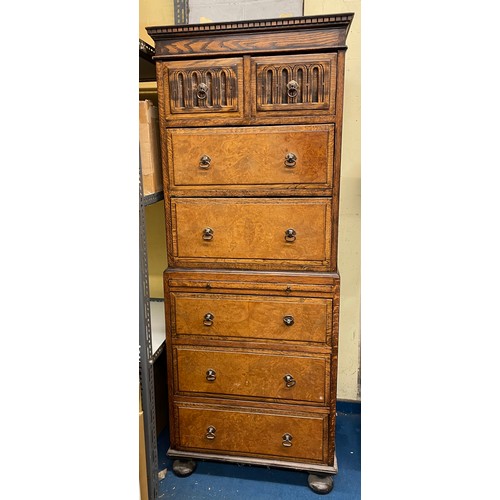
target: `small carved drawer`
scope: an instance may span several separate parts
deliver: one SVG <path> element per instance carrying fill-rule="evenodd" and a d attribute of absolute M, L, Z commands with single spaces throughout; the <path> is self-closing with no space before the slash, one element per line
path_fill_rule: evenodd
<path fill-rule="evenodd" d="M 197 60 L 163 63 L 159 63 L 161 84 L 163 85 L 165 98 L 165 116 L 167 120 L 172 119 L 179 120 L 212 116 L 221 116 L 240 119 L 243 115 L 243 65 L 242 58 L 226 58 L 228 59 L 202 60 Z"/>
<path fill-rule="evenodd" d="M 173 445 L 180 450 L 222 452 L 234 455 L 262 456 L 268 458 L 275 457 L 284 460 L 302 460 L 313 463 L 326 463 L 328 446 L 327 427 L 327 415 L 318 413 L 285 414 L 248 408 L 239 408 L 235 410 L 223 407 L 192 407 L 180 404 L 175 406 L 178 442 Z"/>
<path fill-rule="evenodd" d="M 287 198 L 271 199 L 251 198 L 171 198 L 172 222 L 171 265 L 183 267 L 209 265 L 230 268 L 259 268 L 306 269 L 328 270 L 331 259 L 332 247 L 331 237 L 332 233 L 332 199 L 319 198 Z"/>
<path fill-rule="evenodd" d="M 292 194 L 297 194 L 300 189 L 329 188 L 327 195 L 331 193 L 332 184 L 334 131 L 333 125 L 320 125 L 219 128 L 169 129 L 167 133 L 167 143 L 170 189 L 179 196 L 184 192 L 188 194 L 196 190 L 219 189 L 251 189 L 255 190 L 285 188 Z"/>
<path fill-rule="evenodd" d="M 316 116 L 323 114 L 331 116 L 335 114 L 335 105 L 337 53 L 326 54 L 254 57 L 252 61 L 252 66 L 256 92 L 255 106 L 256 116 L 278 114 L 287 117 L 306 114 L 313 110 Z"/>
<path fill-rule="evenodd" d="M 256 340 L 268 340 L 282 342 L 312 342 L 324 345 L 331 341 L 332 321 L 332 299 L 321 298 L 277 297 L 262 295 L 248 295 L 171 292 L 170 297 L 172 325 L 171 332 L 173 338 L 193 338 L 193 336 L 214 337 L 219 339 Z"/>
<path fill-rule="evenodd" d="M 191 346 L 173 346 L 174 356 L 175 389 L 178 394 L 196 394 L 267 399 L 319 404 L 323 405 L 329 401 L 329 355 L 280 353 L 269 351 L 260 351 L 228 350 L 212 348 L 201 349 Z"/>

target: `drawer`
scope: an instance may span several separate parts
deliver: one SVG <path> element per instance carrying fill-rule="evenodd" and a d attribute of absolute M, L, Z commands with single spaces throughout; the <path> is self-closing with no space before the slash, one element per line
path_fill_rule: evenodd
<path fill-rule="evenodd" d="M 163 95 L 165 115 L 167 119 L 180 120 L 201 117 L 215 117 L 220 116 L 236 118 L 243 118 L 243 58 L 226 58 L 223 59 L 181 61 L 165 63 L 159 63 L 159 70 L 162 85 L 159 94 L 161 99 Z"/>
<path fill-rule="evenodd" d="M 222 452 L 236 455 L 241 454 L 259 456 L 279 457 L 285 460 L 293 460 L 300 459 L 319 462 L 326 461 L 327 449 L 327 416 L 320 414 L 301 414 L 296 416 L 270 413 L 261 410 L 241 408 L 237 410 L 182 406 L 175 406 L 177 412 L 176 427 L 179 442 L 174 445 L 183 450 Z"/>
<path fill-rule="evenodd" d="M 335 106 L 337 53 L 324 54 L 254 57 L 252 61 L 252 69 L 255 86 L 255 107 L 256 115 L 280 114 L 286 117 L 310 113 L 312 110 L 317 114 L 335 114 Z"/>
<path fill-rule="evenodd" d="M 267 267 L 271 266 L 289 269 L 302 269 L 313 268 L 327 270 L 331 260 L 332 210 L 332 198 L 281 198 L 269 199 L 247 198 L 171 198 L 172 220 L 173 265 L 220 265 L 228 268 L 241 266 L 249 268 Z"/>
<path fill-rule="evenodd" d="M 230 339 L 261 339 L 265 340 L 315 342 L 325 344 L 331 337 L 332 307 L 332 300 L 320 298 L 272 297 L 264 296 L 173 292 L 171 296 L 172 336 L 211 336 Z"/>
<path fill-rule="evenodd" d="M 174 383 L 177 393 L 193 393 L 206 395 L 252 397 L 252 398 L 309 402 L 323 405 L 328 402 L 329 386 L 329 355 L 293 355 L 268 351 L 251 352 L 238 350 L 208 349 L 199 349 L 194 347 L 174 346 Z"/>
<path fill-rule="evenodd" d="M 275 188 L 289 188 L 292 195 L 297 188 L 332 188 L 334 130 L 332 125 L 304 125 L 302 126 L 276 126 L 260 127 L 168 129 L 167 144 L 170 186 L 171 190 L 197 190 L 217 187 L 222 189 Z"/>

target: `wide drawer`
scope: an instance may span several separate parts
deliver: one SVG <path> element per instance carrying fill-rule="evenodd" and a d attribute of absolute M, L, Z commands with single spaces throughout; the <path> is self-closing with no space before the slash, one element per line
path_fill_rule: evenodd
<path fill-rule="evenodd" d="M 159 77 L 163 91 L 160 95 L 163 95 L 165 118 L 170 119 L 181 120 L 196 118 L 221 117 L 241 119 L 243 115 L 243 58 L 231 58 L 204 60 L 176 61 L 165 63 L 159 63 Z"/>
<path fill-rule="evenodd" d="M 216 128 L 171 129 L 167 131 L 169 183 L 171 191 L 192 191 L 217 188 L 224 189 L 237 189 L 288 188 L 293 195 L 299 189 L 332 187 L 334 129 L 333 125 L 318 125 Z"/>
<path fill-rule="evenodd" d="M 241 408 L 237 410 L 182 406 L 175 406 L 177 415 L 176 426 L 178 441 L 174 446 L 181 450 L 222 452 L 235 455 L 280 457 L 284 460 L 303 460 L 311 462 L 327 462 L 328 424 L 326 415 L 314 414 L 287 415 L 267 413 L 261 410 Z"/>
<path fill-rule="evenodd" d="M 172 325 L 171 331 L 173 337 L 184 336 L 200 336 L 233 339 L 260 339 L 267 340 L 312 342 L 325 344 L 331 337 L 332 299 L 272 297 L 255 295 L 240 295 L 174 292 L 170 294 Z"/>
<path fill-rule="evenodd" d="M 329 355 L 294 355 L 282 353 L 230 350 L 174 346 L 174 368 L 175 378 L 174 382 L 177 393 L 194 393 L 206 395 L 229 396 L 243 396 L 252 398 L 308 402 L 324 405 L 329 399 Z"/>
<path fill-rule="evenodd" d="M 331 198 L 305 198 L 297 199 L 289 198 L 269 199 L 247 198 L 213 198 L 209 199 L 183 198 L 171 198 L 172 220 L 172 264 L 181 266 L 220 265 L 228 268 L 242 266 L 249 268 L 263 266 L 272 266 L 284 269 L 299 269 L 315 268 L 327 271 L 331 261 L 332 243 L 332 202 Z"/>

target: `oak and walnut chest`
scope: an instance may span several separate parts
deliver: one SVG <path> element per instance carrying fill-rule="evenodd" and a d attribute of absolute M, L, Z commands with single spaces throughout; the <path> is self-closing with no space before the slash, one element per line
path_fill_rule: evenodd
<path fill-rule="evenodd" d="M 195 459 L 211 459 L 309 470 L 311 489 L 322 493 L 332 488 L 331 474 L 336 473 L 335 426 L 340 287 L 337 263 L 340 163 L 346 39 L 353 13 L 322 16 L 146 28 L 155 43 L 166 218 L 168 265 L 164 278 L 171 456 L 177 458 L 173 471 L 180 475 L 192 473 Z"/>

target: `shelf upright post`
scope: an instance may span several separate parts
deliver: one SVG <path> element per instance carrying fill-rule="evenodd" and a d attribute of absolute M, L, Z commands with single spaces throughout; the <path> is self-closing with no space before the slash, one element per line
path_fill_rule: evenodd
<path fill-rule="evenodd" d="M 153 358 L 151 328 L 151 318 L 149 296 L 149 283 L 145 221 L 144 199 L 142 181 L 142 167 L 139 153 L 139 239 L 140 246 L 139 257 L 140 263 L 139 270 L 140 274 L 139 279 L 139 369 L 142 403 L 144 418 L 145 443 L 148 478 L 148 500 L 156 500 L 158 496 L 158 461 L 156 425 Z"/>

